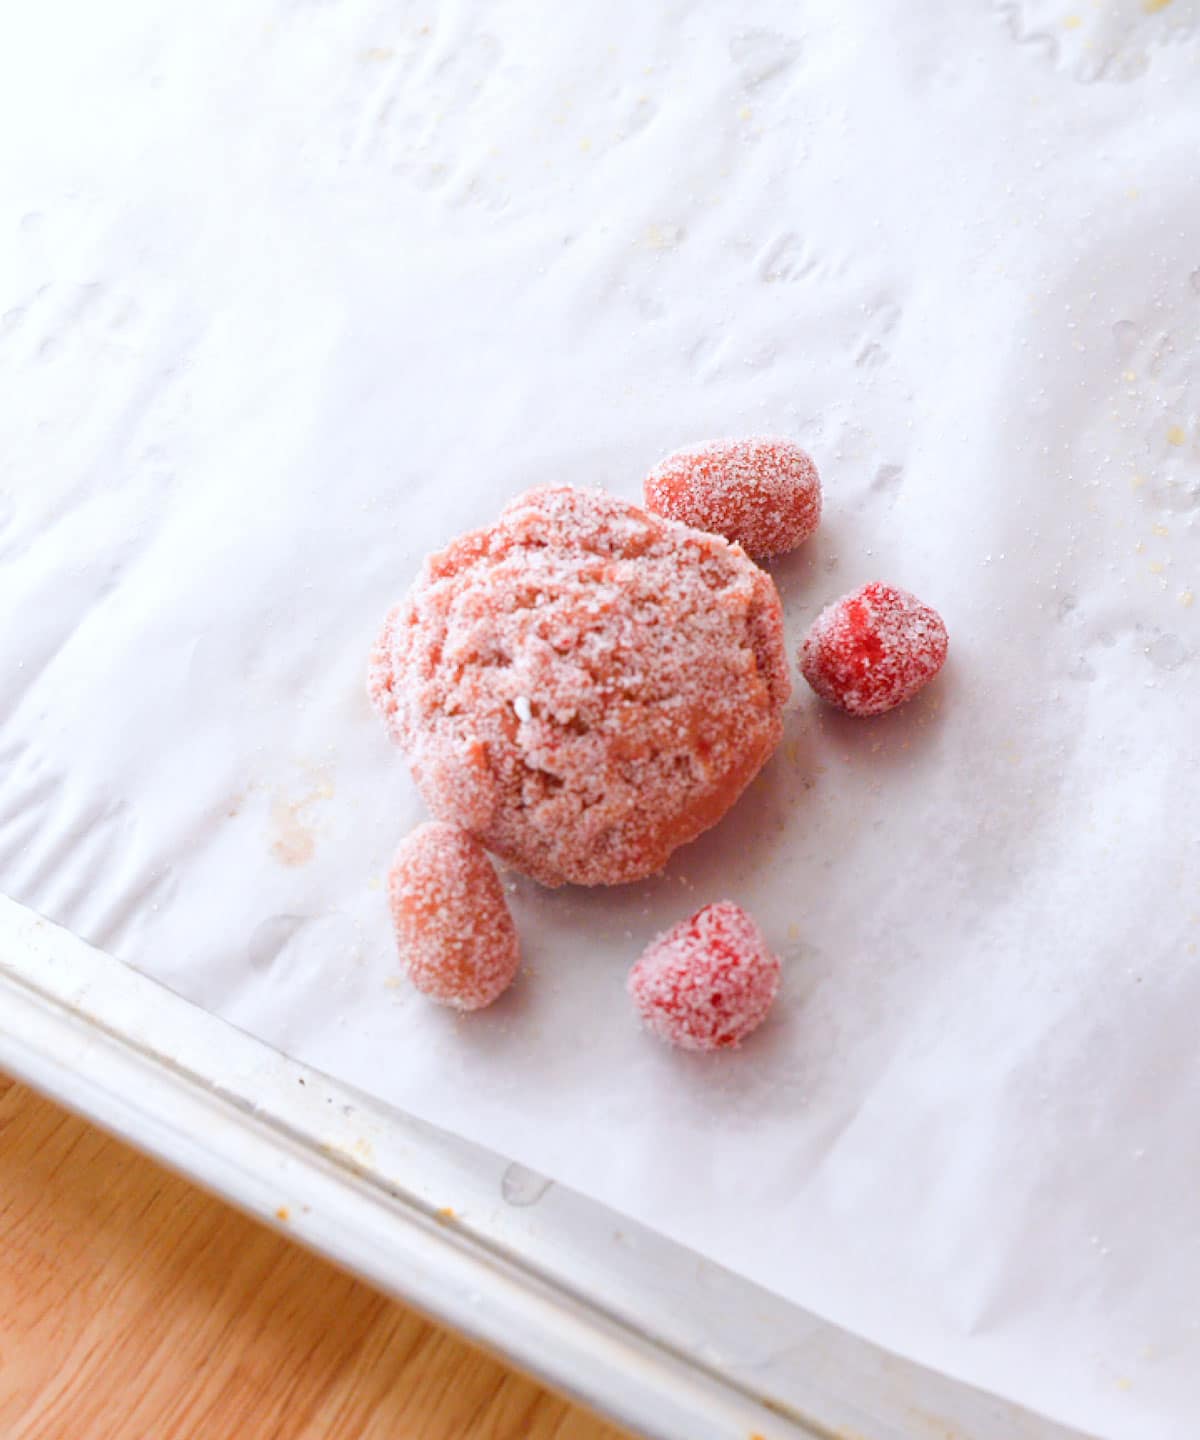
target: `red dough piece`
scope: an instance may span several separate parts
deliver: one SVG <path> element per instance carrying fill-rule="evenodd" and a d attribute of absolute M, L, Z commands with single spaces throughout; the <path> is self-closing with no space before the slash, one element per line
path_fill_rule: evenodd
<path fill-rule="evenodd" d="M 489 849 L 541 883 L 617 884 L 659 871 L 673 851 L 719 821 L 770 756 L 780 737 L 790 686 L 779 598 L 772 581 L 736 547 L 607 495 L 554 486 L 529 492 L 510 503 L 493 526 L 463 536 L 429 559 L 406 600 L 389 615 L 372 655 L 368 684 L 371 700 L 408 756 L 418 788 L 435 817 L 465 826 Z"/>
<path fill-rule="evenodd" d="M 787 439 L 763 437 L 740 440 L 722 440 L 677 450 L 661 462 L 644 481 L 645 506 L 653 512 L 720 535 L 739 544 L 755 559 L 765 559 L 794 549 L 817 529 L 821 512 L 821 488 L 817 469 L 809 454 Z"/>
<path fill-rule="evenodd" d="M 800 667 L 804 677 L 821 698 L 858 717 L 880 714 L 906 701 L 939 672 L 949 647 L 946 627 L 936 611 L 905 590 L 873 582 L 831 604 L 816 618 L 800 650 Z"/>
<path fill-rule="evenodd" d="M 413 985 L 430 999 L 461 1010 L 475 1010 L 491 1004 L 512 982 L 519 967 L 519 942 L 496 872 L 481 845 L 459 826 L 432 821 L 417 828 L 399 846 L 388 875 L 388 893 L 397 943 L 403 964 Z"/>
<path fill-rule="evenodd" d="M 735 903 L 724 901 L 709 905 L 652 943 L 631 970 L 626 987 L 645 1024 L 663 1040 L 687 1050 L 704 1051 L 735 1047 L 764 1020 L 777 993 L 781 975 L 781 962 L 769 949 L 756 923 Z"/>

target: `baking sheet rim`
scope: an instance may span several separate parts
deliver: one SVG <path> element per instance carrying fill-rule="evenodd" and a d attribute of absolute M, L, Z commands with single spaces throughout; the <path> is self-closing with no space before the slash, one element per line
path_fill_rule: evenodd
<path fill-rule="evenodd" d="M 435 1132 L 271 1048 L 0 893 L 0 1067 L 253 1216 L 614 1419 L 660 1440 L 746 1440 L 831 1440 L 848 1432 L 765 1393 L 756 1393 L 719 1368 L 637 1325 L 486 1233 L 485 1229 L 385 1173 L 385 1165 L 357 1137 L 367 1126 L 379 1137 L 403 1121 L 417 1132 Z M 1014 1422 L 1028 1440 L 1086 1440 L 1075 1432 L 879 1349 L 791 1305 L 802 1325 L 827 1333 L 834 1374 L 857 1373 L 856 1410 L 887 1430 L 872 1432 L 882 1440 L 914 1438 L 913 1415 L 969 1440 L 1011 1440 Z M 887 1414 L 888 1395 L 922 1396 L 906 1416 Z M 426 1183 L 453 1190 L 450 1175 L 426 1176 Z M 646 1230 L 652 1243 L 679 1250 L 674 1243 Z M 213 1075 L 212 1057 L 220 1053 L 222 1076 Z"/>

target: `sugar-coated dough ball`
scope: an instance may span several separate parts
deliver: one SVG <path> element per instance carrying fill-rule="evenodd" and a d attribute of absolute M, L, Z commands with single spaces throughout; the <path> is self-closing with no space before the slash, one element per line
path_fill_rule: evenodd
<path fill-rule="evenodd" d="M 831 603 L 815 620 L 801 647 L 800 666 L 804 677 L 821 698 L 855 716 L 872 716 L 889 710 L 914 696 L 942 667 L 949 647 L 946 626 L 937 612 L 908 592 L 876 581 Z"/>
<path fill-rule="evenodd" d="M 753 919 L 735 903 L 724 901 L 709 905 L 653 942 L 630 971 L 627 989 L 646 1026 L 662 1039 L 687 1050 L 708 1051 L 736 1046 L 764 1021 L 780 986 L 781 966 Z"/>
<path fill-rule="evenodd" d="M 721 819 L 775 748 L 790 687 L 779 599 L 772 580 L 725 540 L 646 513 L 628 501 L 562 486 L 533 490 L 511 502 L 493 526 L 464 535 L 429 559 L 406 600 L 389 614 L 372 656 L 368 692 L 408 759 L 418 786 L 434 816 L 467 828 L 492 852 L 542 883 L 612 884 L 636 880 L 661 869 L 672 852 Z"/>
<path fill-rule="evenodd" d="M 767 558 L 795 549 L 816 530 L 820 519 L 822 499 L 818 470 L 810 456 L 792 441 L 771 436 L 737 440 L 719 440 L 677 450 L 663 460 L 644 481 L 646 507 L 653 512 L 720 535 L 739 544 L 755 559 Z"/>
<path fill-rule="evenodd" d="M 388 894 L 400 958 L 413 985 L 432 1000 L 462 1010 L 475 1010 L 491 1004 L 513 981 L 520 963 L 517 932 L 492 863 L 478 842 L 459 826 L 432 821 L 417 828 L 399 845 L 388 876 Z"/>

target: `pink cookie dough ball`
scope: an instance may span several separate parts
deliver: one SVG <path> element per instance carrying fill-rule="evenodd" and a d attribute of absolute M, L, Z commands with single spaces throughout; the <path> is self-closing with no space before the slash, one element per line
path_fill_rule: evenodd
<path fill-rule="evenodd" d="M 882 714 L 911 698 L 940 671 L 948 652 L 948 635 L 939 613 L 905 590 L 873 582 L 837 600 L 821 612 L 809 630 L 800 650 L 800 667 L 805 679 L 822 699 L 857 717 Z"/>
<path fill-rule="evenodd" d="M 792 441 L 772 436 L 737 440 L 719 440 L 677 450 L 665 458 L 648 476 L 644 485 L 646 507 L 653 512 L 720 535 L 739 544 L 755 559 L 765 559 L 795 549 L 816 530 L 821 516 L 822 496 L 818 471 L 811 457 Z"/>
<path fill-rule="evenodd" d="M 515 979 L 520 959 L 517 932 L 492 863 L 478 841 L 458 826 L 434 821 L 419 826 L 399 845 L 388 875 L 388 894 L 396 939 L 403 966 L 414 987 L 434 1001 L 461 1010 L 475 1010 L 491 1004 Z"/>
<path fill-rule="evenodd" d="M 686 1050 L 705 1051 L 735 1047 L 764 1021 L 780 985 L 781 966 L 753 919 L 735 903 L 724 901 L 709 905 L 652 942 L 631 970 L 626 987 L 645 1025 L 661 1039 Z"/>
<path fill-rule="evenodd" d="M 408 758 L 418 788 L 435 817 L 465 827 L 493 853 L 543 884 L 609 885 L 638 880 L 661 869 L 673 851 L 716 823 L 743 792 L 778 744 L 790 685 L 779 598 L 772 581 L 737 548 L 717 537 L 653 515 L 622 499 L 562 486 L 533 490 L 510 503 L 495 524 L 463 536 L 429 559 L 406 599 L 389 614 L 372 656 L 367 686 L 373 703 Z"/>

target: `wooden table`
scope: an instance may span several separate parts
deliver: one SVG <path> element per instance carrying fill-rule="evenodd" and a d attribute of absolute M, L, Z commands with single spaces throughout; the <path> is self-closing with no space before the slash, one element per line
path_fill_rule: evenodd
<path fill-rule="evenodd" d="M 0 1435 L 6 1440 L 227 1440 L 562 1440 L 621 1440 L 617 1431 L 221 1203 L 24 1088 L 0 1076 Z"/>

